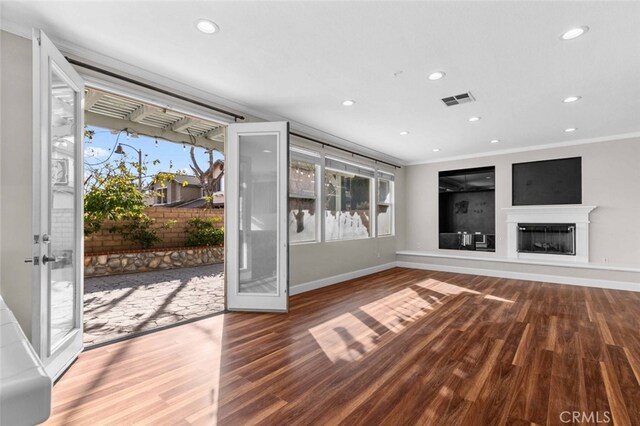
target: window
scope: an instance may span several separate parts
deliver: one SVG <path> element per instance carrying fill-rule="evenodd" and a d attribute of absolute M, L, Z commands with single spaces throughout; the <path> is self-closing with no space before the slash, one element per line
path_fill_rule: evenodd
<path fill-rule="evenodd" d="M 312 242 L 317 241 L 319 235 L 316 211 L 317 207 L 317 178 L 320 159 L 320 155 L 314 152 L 308 151 L 292 146 L 290 150 L 289 179 L 289 204 L 288 208 L 289 238 L 290 243 L 301 242 Z"/>
<path fill-rule="evenodd" d="M 168 188 L 164 187 L 156 191 L 156 204 L 166 204 L 167 202 Z"/>
<path fill-rule="evenodd" d="M 365 238 L 372 236 L 371 229 L 371 204 L 374 170 L 366 167 L 327 157 L 325 163 L 324 193 L 325 197 L 325 237 L 326 241 L 335 240 L 343 240 Z"/>
<path fill-rule="evenodd" d="M 384 236 L 393 235 L 393 219 L 394 175 L 386 172 L 378 171 L 377 205 L 376 218 L 378 236 Z"/>

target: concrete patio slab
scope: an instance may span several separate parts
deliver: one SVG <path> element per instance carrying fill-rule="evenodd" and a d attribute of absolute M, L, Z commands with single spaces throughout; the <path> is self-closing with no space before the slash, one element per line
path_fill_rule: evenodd
<path fill-rule="evenodd" d="M 163 326 L 174 324 L 181 321 L 197 318 L 224 310 L 224 263 L 195 267 L 122 275 L 117 275 L 85 279 L 84 304 L 84 344 L 88 346 Z"/>

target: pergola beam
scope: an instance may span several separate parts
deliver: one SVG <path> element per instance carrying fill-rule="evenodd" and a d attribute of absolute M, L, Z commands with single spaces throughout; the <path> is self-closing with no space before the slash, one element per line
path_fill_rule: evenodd
<path fill-rule="evenodd" d="M 221 126 L 211 130 L 202 135 L 205 138 L 212 140 L 223 140 L 225 134 L 225 130 L 224 126 Z"/>
<path fill-rule="evenodd" d="M 140 123 L 147 117 L 153 114 L 154 112 L 159 111 L 159 109 L 150 107 L 143 104 L 135 110 L 130 113 L 126 118 L 129 121 Z"/>
<path fill-rule="evenodd" d="M 85 101 L 84 105 L 84 109 L 87 111 L 91 109 L 104 95 L 104 93 L 92 89 L 91 88 L 85 96 L 84 101 Z"/>
<path fill-rule="evenodd" d="M 169 126 L 172 131 L 176 132 L 180 132 L 185 130 L 195 124 L 198 120 L 193 119 L 189 117 L 183 117 Z"/>
<path fill-rule="evenodd" d="M 85 124 L 113 130 L 126 130 L 150 137 L 154 137 L 178 143 L 183 143 L 191 146 L 195 142 L 196 146 L 219 151 L 224 153 L 224 142 L 205 138 L 202 136 L 192 136 L 174 131 L 168 128 L 159 128 L 136 122 L 107 116 L 86 111 L 85 114 Z"/>

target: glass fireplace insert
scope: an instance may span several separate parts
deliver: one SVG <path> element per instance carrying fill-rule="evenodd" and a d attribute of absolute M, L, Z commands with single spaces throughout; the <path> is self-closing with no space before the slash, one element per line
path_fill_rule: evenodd
<path fill-rule="evenodd" d="M 564 224 L 548 223 L 544 224 L 526 223 L 518 223 L 518 253 L 535 253 L 565 255 L 576 255 L 575 232 L 575 224 Z"/>

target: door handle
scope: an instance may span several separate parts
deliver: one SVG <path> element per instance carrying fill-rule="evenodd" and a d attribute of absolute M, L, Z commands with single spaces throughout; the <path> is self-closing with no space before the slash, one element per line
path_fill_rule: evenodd
<path fill-rule="evenodd" d="M 35 256 L 31 258 L 26 258 L 24 259 L 24 263 L 33 263 L 34 265 L 38 265 L 39 263 L 39 258 L 36 256 Z"/>
<path fill-rule="evenodd" d="M 45 264 L 46 264 L 49 262 L 58 262 L 63 260 L 65 258 L 61 256 L 52 257 L 46 256 L 48 255 L 43 255 L 42 259 L 42 263 Z"/>

